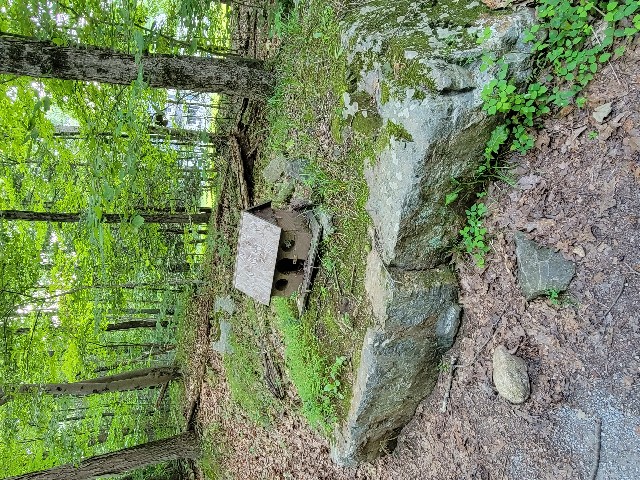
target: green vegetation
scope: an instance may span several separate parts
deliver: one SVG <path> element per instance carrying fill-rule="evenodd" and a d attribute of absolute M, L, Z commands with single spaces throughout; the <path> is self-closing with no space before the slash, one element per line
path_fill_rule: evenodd
<path fill-rule="evenodd" d="M 261 332 L 265 331 L 258 319 L 255 305 L 249 301 L 244 301 L 243 311 L 239 312 L 231 342 L 233 353 L 224 355 L 224 366 L 232 398 L 251 420 L 262 425 L 268 425 L 279 406 L 272 395 L 265 386 L 264 378 L 263 353 L 266 346 L 257 342 L 255 335 L 256 331 Z"/>
<path fill-rule="evenodd" d="M 315 278 L 306 312 L 299 318 L 291 299 L 273 299 L 271 310 L 248 304 L 252 301 L 242 296 L 234 297 L 238 303 L 238 314 L 234 321 L 234 354 L 225 358 L 225 367 L 229 373 L 232 396 L 248 417 L 265 426 L 282 405 L 268 392 L 258 395 L 264 389 L 262 351 L 275 353 L 265 339 L 274 328 L 284 343 L 285 371 L 301 400 L 301 412 L 315 428 L 328 436 L 335 422 L 347 411 L 353 370 L 357 367 L 351 353 L 359 350 L 369 320 L 361 307 L 365 260 L 369 245 L 367 233 L 368 217 L 364 208 L 368 191 L 363 175 L 364 166 L 375 158 L 376 141 L 388 143 L 392 134 L 399 138 L 404 132 L 380 124 L 373 111 L 368 111 L 371 100 L 365 95 L 352 91 L 345 56 L 341 46 L 338 19 L 342 5 L 338 2 L 313 1 L 288 9 L 281 5 L 275 12 L 270 30 L 272 39 L 283 43 L 272 61 L 278 80 L 275 91 L 267 106 L 268 135 L 266 149 L 256 170 L 278 155 L 299 162 L 302 180 L 268 183 L 259 175 L 255 176 L 256 198 L 273 198 L 284 204 L 292 197 L 312 199 L 317 213 L 330 218 L 331 225 L 320 248 L 321 268 Z M 352 101 L 360 103 L 357 115 L 343 115 L 346 108 L 343 93 L 352 94 Z M 258 401 L 260 397 L 270 399 L 262 404 Z M 332 126 L 326 131 L 320 129 L 326 125 Z"/>
<path fill-rule="evenodd" d="M 176 366 L 184 374 L 194 331 L 184 327 L 195 291 L 204 284 L 199 278 L 206 219 L 195 217 L 209 204 L 203 203 L 217 151 L 208 134 L 215 128 L 188 129 L 167 113 L 171 107 L 186 115 L 198 101 L 208 116 L 220 100 L 218 96 L 190 98 L 190 93 L 148 88 L 140 69 L 140 77 L 129 86 L 0 74 L 0 321 L 2 325 L 0 371 L 0 413 L 0 462 L 7 477 L 79 461 L 88 457 L 175 435 L 186 428 L 183 412 L 186 392 L 180 380 L 159 388 L 109 392 L 84 397 L 44 395 L 45 386 L 99 380 L 152 367 Z M 138 62 L 145 53 L 186 54 L 229 51 L 225 7 L 171 2 L 31 2 L 19 0 L 3 4 L 0 25 L 3 34 L 49 41 L 55 46 L 99 46 L 134 55 Z M 172 474 L 172 464 L 136 472 L 134 479 L 155 473 Z M 29 213 L 34 220 L 13 220 L 14 211 Z M 56 221 L 55 215 L 68 214 L 77 221 Z M 43 391 L 20 389 L 27 385 L 42 386 Z M 196 41 L 186 41 L 182 33 L 192 33 Z"/>
<path fill-rule="evenodd" d="M 538 124 L 539 118 L 548 113 L 555 107 L 563 107 L 573 102 L 580 107 L 585 105 L 585 98 L 577 96 L 591 80 L 596 72 L 614 56 L 621 56 L 625 50 L 625 39 L 631 39 L 640 29 L 640 6 L 636 0 L 612 1 L 591 1 L 583 0 L 571 2 L 560 0 L 541 0 L 537 12 L 540 23 L 532 27 L 525 37 L 536 55 L 535 82 L 530 83 L 524 91 L 516 87 L 514 80 L 509 77 L 509 67 L 502 59 L 498 59 L 491 53 L 485 54 L 485 67 L 496 64 L 499 68 L 498 77 L 487 85 L 483 92 L 484 108 L 489 115 L 505 115 L 506 122 L 498 128 L 508 132 L 509 136 L 500 135 L 502 145 L 511 137 L 511 149 L 524 153 L 534 145 L 531 129 Z M 604 20 L 604 28 L 600 31 L 593 28 Z M 498 152 L 493 145 L 488 152 L 493 156 Z"/>
<path fill-rule="evenodd" d="M 560 291 L 551 289 L 546 292 L 547 296 L 552 305 L 557 306 L 561 305 L 560 304 L 559 295 Z"/>
<path fill-rule="evenodd" d="M 489 179 L 496 179 L 512 183 L 510 177 L 504 173 L 499 157 L 508 144 L 510 150 L 525 153 L 534 146 L 533 130 L 539 123 L 541 117 L 551 112 L 553 108 L 565 107 L 572 102 L 581 109 L 586 103 L 586 99 L 578 95 L 591 80 L 602 64 L 606 64 L 614 56 L 621 56 L 626 48 L 624 41 L 629 41 L 640 29 L 640 4 L 635 0 L 615 1 L 594 1 L 582 0 L 571 2 L 560 0 L 541 0 L 537 8 L 539 23 L 525 33 L 525 41 L 529 43 L 535 56 L 535 66 L 533 74 L 537 81 L 529 83 L 524 89 L 518 88 L 506 62 L 491 52 L 485 53 L 481 69 L 498 66 L 497 77 L 488 84 L 482 92 L 483 108 L 488 115 L 498 115 L 505 120 L 495 128 L 486 146 L 483 163 L 477 169 L 473 183 L 482 183 Z M 485 242 L 486 229 L 482 228 L 480 218 L 486 214 L 486 206 L 481 202 L 467 210 L 468 225 L 461 231 L 462 243 L 466 252 L 471 254 L 477 266 L 482 267 L 488 248 Z M 456 200 L 463 186 L 454 182 L 454 190 L 446 196 L 446 205 Z M 480 45 L 488 37 L 489 32 L 485 30 L 477 37 Z M 604 28 L 597 31 L 593 28 L 600 21 L 604 21 Z M 592 140 L 597 138 L 598 132 L 590 132 L 587 137 Z"/>
<path fill-rule="evenodd" d="M 285 346 L 285 356 L 286 366 L 302 402 L 302 413 L 308 420 L 312 426 L 317 428 L 326 434 L 330 434 L 337 417 L 335 402 L 344 398 L 339 380 L 340 372 L 345 361 L 345 357 L 338 357 L 331 363 L 327 363 L 327 357 L 321 353 L 321 347 L 318 340 L 312 330 L 312 326 L 297 319 L 289 301 L 285 299 L 273 299 L 273 308 L 276 314 L 276 326 L 282 333 Z"/>
<path fill-rule="evenodd" d="M 465 211 L 467 218 L 467 224 L 460 232 L 462 239 L 462 243 L 466 252 L 470 254 L 479 268 L 483 268 L 485 261 L 485 255 L 490 251 L 490 247 L 487 245 L 486 240 L 487 229 L 483 227 L 483 218 L 487 214 L 487 207 L 482 201 L 473 205 Z"/>
<path fill-rule="evenodd" d="M 222 440 L 224 433 L 219 424 L 213 422 L 202 434 L 202 450 L 203 454 L 200 463 L 206 479 L 216 480 L 230 478 L 220 466 L 220 460 L 225 451 L 225 446 Z"/>

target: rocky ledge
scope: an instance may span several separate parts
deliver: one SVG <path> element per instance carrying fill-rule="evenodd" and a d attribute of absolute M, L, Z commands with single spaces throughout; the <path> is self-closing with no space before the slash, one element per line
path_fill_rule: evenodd
<path fill-rule="evenodd" d="M 484 148 L 497 120 L 483 114 L 481 91 L 495 77 L 497 67 L 481 68 L 483 51 L 490 51 L 511 65 L 519 80 L 524 81 L 530 70 L 530 57 L 522 41 L 523 31 L 535 21 L 531 10 L 491 12 L 478 2 L 447 0 L 434 2 L 373 0 L 358 10 L 344 26 L 343 42 L 357 80 L 354 90 L 345 95 L 345 113 L 354 116 L 354 128 L 365 123 L 387 133 L 389 142 L 365 172 L 370 192 L 367 208 L 372 220 L 372 251 L 368 258 L 366 289 L 376 322 L 366 333 L 349 414 L 338 430 L 331 455 L 339 465 L 355 465 L 392 450 L 395 438 L 414 413 L 419 402 L 431 392 L 436 381 L 441 353 L 452 345 L 460 317 L 455 276 L 444 263 L 465 221 L 465 209 L 474 197 L 472 187 L 447 206 L 444 197 L 458 186 L 469 184 L 481 161 Z M 363 113 L 351 99 L 365 95 L 372 108 Z"/>

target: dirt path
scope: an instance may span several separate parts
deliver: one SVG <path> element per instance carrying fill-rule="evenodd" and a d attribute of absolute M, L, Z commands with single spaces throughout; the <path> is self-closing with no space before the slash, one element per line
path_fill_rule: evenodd
<path fill-rule="evenodd" d="M 487 200 L 491 214 L 486 223 L 494 238 L 485 270 L 479 271 L 465 261 L 458 264 L 465 315 L 457 342 L 448 355 L 456 355 L 463 367 L 456 370 L 446 415 L 439 412 L 447 378 L 444 373 L 431 397 L 421 404 L 416 415 L 399 437 L 397 450 L 375 463 L 355 469 L 337 469 L 328 458 L 328 444 L 310 431 L 295 414 L 285 415 L 269 428 L 256 427 L 237 413 L 224 415 L 225 385 L 203 386 L 200 423 L 220 422 L 229 448 L 221 463 L 233 478 L 298 479 L 600 479 L 623 480 L 640 478 L 640 51 L 639 37 L 624 57 L 599 73 L 587 92 L 587 108 L 575 111 L 565 110 L 560 117 L 548 120 L 540 134 L 536 149 L 526 157 L 514 159 L 518 186 L 493 185 Z M 577 273 L 566 296 L 555 306 L 547 298 L 526 303 L 517 287 L 513 232 L 519 229 L 540 243 L 558 249 L 577 263 Z M 532 384 L 532 397 L 522 406 L 512 406 L 496 395 L 491 378 L 491 353 L 500 344 L 516 350 L 527 362 Z M 611 102 L 612 111 L 601 124 L 590 115 L 596 107 Z M 214 370 L 222 367 L 214 356 L 209 361 Z"/>

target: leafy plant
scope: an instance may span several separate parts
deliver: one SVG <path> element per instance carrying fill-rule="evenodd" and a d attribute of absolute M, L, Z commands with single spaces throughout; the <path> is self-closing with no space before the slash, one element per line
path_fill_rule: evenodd
<path fill-rule="evenodd" d="M 447 373 L 450 371 L 451 367 L 451 363 L 446 361 L 443 357 L 438 364 L 438 371 L 441 373 Z"/>
<path fill-rule="evenodd" d="M 592 131 L 588 133 L 588 137 L 590 140 L 594 140 L 598 138 L 598 134 L 599 135 L 597 131 Z"/>
<path fill-rule="evenodd" d="M 462 243 L 467 253 L 471 254 L 477 266 L 481 268 L 485 266 L 485 255 L 490 251 L 490 247 L 486 244 L 485 239 L 487 229 L 483 227 L 483 219 L 487 212 L 487 207 L 482 201 L 473 205 L 470 209 L 466 210 L 467 224 L 460 232 L 463 240 Z"/>
<path fill-rule="evenodd" d="M 547 290 L 546 294 L 549 300 L 553 305 L 558 306 L 560 305 L 559 295 L 559 291 L 554 289 L 551 289 Z"/>
<path fill-rule="evenodd" d="M 574 101 L 580 107 L 585 105 L 586 99 L 576 96 L 593 78 L 601 64 L 609 62 L 612 55 L 610 51 L 615 40 L 633 36 L 640 30 L 640 5 L 636 0 L 613 1 L 600 1 L 582 0 L 570 2 L 563 0 L 541 0 L 537 12 L 540 23 L 531 27 L 525 34 L 525 41 L 531 44 L 532 51 L 536 54 L 536 65 L 535 74 L 542 80 L 529 84 L 524 91 L 517 88 L 513 79 L 509 78 L 509 65 L 501 59 L 497 61 L 494 54 L 485 54 L 482 69 L 497 66 L 497 78 L 491 81 L 483 90 L 484 110 L 490 115 L 505 115 L 505 122 L 497 127 L 487 147 L 485 155 L 494 157 L 509 138 L 513 140 L 509 149 L 524 153 L 535 145 L 531 132 L 539 117 L 550 112 L 553 107 L 563 107 Z M 620 45 L 613 51 L 613 55 L 620 56 L 625 52 L 625 45 Z M 605 22 L 605 27 L 601 32 L 594 29 L 600 19 Z"/>
<path fill-rule="evenodd" d="M 329 367 L 328 372 L 328 376 L 330 381 L 325 384 L 323 390 L 325 392 L 340 399 L 344 399 L 344 395 L 339 391 L 341 383 L 338 378 L 345 362 L 346 362 L 346 356 L 340 356 L 335 359 L 333 364 Z"/>
<path fill-rule="evenodd" d="M 529 84 L 525 89 L 519 89 L 509 71 L 510 65 L 491 52 L 484 53 L 481 71 L 496 67 L 496 77 L 487 84 L 482 92 L 483 108 L 489 116 L 501 115 L 505 121 L 494 129 L 485 149 L 483 162 L 479 165 L 471 183 L 478 183 L 490 178 L 496 178 L 511 183 L 511 179 L 503 173 L 498 161 L 498 155 L 511 139 L 510 150 L 525 153 L 532 148 L 535 142 L 531 132 L 540 117 L 550 112 L 552 108 L 564 107 L 574 99 L 576 105 L 583 108 L 587 99 L 577 95 L 592 79 L 601 64 L 608 62 L 612 56 L 610 50 L 615 40 L 633 36 L 640 30 L 640 3 L 634 0 L 614 1 L 581 0 L 570 2 L 563 0 L 541 0 L 537 9 L 539 23 L 531 27 L 525 34 L 525 42 L 529 43 L 536 57 L 535 74 L 540 80 Z M 461 233 L 465 250 L 471 254 L 479 267 L 484 266 L 484 256 L 490 250 L 485 241 L 486 229 L 482 227 L 482 218 L 486 213 L 486 206 L 481 202 L 466 211 L 468 223 Z M 445 196 L 445 206 L 455 201 L 462 190 L 462 185 L 453 178 L 454 189 Z M 477 43 L 482 44 L 491 34 L 486 28 L 478 37 Z M 613 50 L 613 55 L 620 56 L 625 52 L 625 45 L 620 45 Z M 593 29 L 599 19 L 606 23 L 602 32 Z M 597 138 L 597 132 L 590 132 L 588 136 L 591 140 Z"/>

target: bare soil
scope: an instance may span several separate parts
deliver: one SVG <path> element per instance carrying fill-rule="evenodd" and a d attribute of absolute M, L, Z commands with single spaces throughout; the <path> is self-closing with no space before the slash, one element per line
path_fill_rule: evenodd
<path fill-rule="evenodd" d="M 401 432 L 396 450 L 372 464 L 352 469 L 337 468 L 330 462 L 328 443 L 306 425 L 290 406 L 295 406 L 295 395 L 290 394 L 283 415 L 267 428 L 254 425 L 230 404 L 228 389 L 221 374 L 218 381 L 201 383 L 198 426 L 219 425 L 223 449 L 219 463 L 231 479 L 591 479 L 632 480 L 640 477 L 640 41 L 637 37 L 624 56 L 603 69 L 586 92 L 588 103 L 584 109 L 567 108 L 546 122 L 530 155 L 512 158 L 517 186 L 492 185 L 486 200 L 491 214 L 486 221 L 493 247 L 481 272 L 462 256 L 457 262 L 464 312 L 463 325 L 453 349 L 446 355 L 458 357 L 446 413 L 439 413 L 449 375 L 444 371 L 433 394 L 420 405 L 412 422 Z M 543 298 L 527 303 L 518 288 L 513 231 L 524 231 L 541 244 L 560 250 L 577 264 L 577 272 L 566 295 L 560 297 L 558 306 Z M 529 400 L 521 406 L 512 406 L 498 396 L 492 382 L 491 354 L 497 345 L 505 345 L 527 361 L 533 391 Z M 212 371 L 223 374 L 218 354 L 205 348 L 197 350 Z M 611 101 L 612 111 L 601 124 L 592 117 L 594 109 Z"/>

